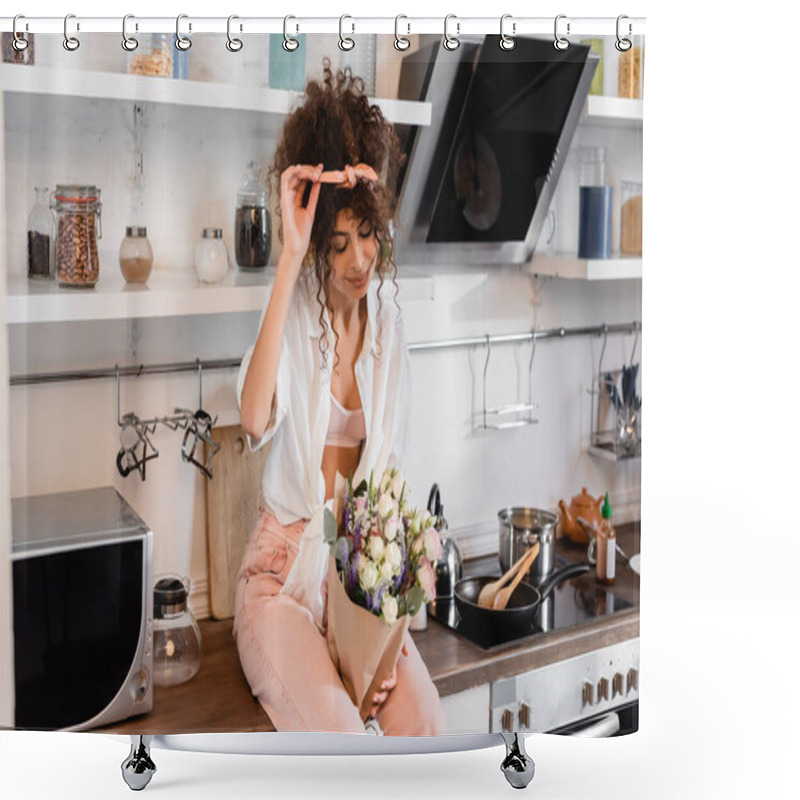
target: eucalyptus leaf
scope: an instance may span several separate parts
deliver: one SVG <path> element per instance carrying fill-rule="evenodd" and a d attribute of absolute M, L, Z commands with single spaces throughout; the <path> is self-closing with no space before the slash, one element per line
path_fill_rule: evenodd
<path fill-rule="evenodd" d="M 412 616 L 417 613 L 424 603 L 425 599 L 425 592 L 419 587 L 414 585 L 408 592 L 406 596 L 407 613 Z"/>
<path fill-rule="evenodd" d="M 334 544 L 338 536 L 338 523 L 333 513 L 327 507 L 324 509 L 323 524 L 324 539 L 325 539 L 329 546 Z"/>

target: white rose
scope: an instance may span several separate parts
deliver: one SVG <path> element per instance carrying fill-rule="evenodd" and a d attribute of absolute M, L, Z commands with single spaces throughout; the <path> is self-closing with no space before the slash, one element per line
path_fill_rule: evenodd
<path fill-rule="evenodd" d="M 380 570 L 380 574 L 381 578 L 389 579 L 390 580 L 394 577 L 395 573 L 394 567 L 392 565 L 388 560 L 384 559 L 381 565 Z"/>
<path fill-rule="evenodd" d="M 402 475 L 398 472 L 394 478 L 392 482 L 391 491 L 393 496 L 398 499 L 400 498 L 403 491 L 405 480 Z"/>
<path fill-rule="evenodd" d="M 387 494 L 382 494 L 378 503 L 378 513 L 381 519 L 385 519 L 394 512 L 394 507 L 391 495 Z"/>
<path fill-rule="evenodd" d="M 370 558 L 377 563 L 382 559 L 384 552 L 384 543 L 382 537 L 378 536 L 369 536 L 368 549 Z"/>
<path fill-rule="evenodd" d="M 386 594 L 383 599 L 381 608 L 384 619 L 388 625 L 392 625 L 397 619 L 398 606 L 396 598 L 391 595 Z"/>
<path fill-rule="evenodd" d="M 384 535 L 389 542 L 393 541 L 396 537 L 399 526 L 399 522 L 396 516 L 393 516 L 386 521 L 384 528 Z"/>
<path fill-rule="evenodd" d="M 409 527 L 409 532 L 413 535 L 418 535 L 421 530 L 421 515 L 419 511 L 415 511 L 411 519 Z"/>
<path fill-rule="evenodd" d="M 378 578 L 378 571 L 374 563 L 370 559 L 362 558 L 359 564 L 358 570 L 359 576 L 359 582 L 363 590 L 367 591 L 371 589 L 376 585 Z"/>
<path fill-rule="evenodd" d="M 395 542 L 390 542 L 385 549 L 385 558 L 392 566 L 395 572 L 398 572 L 402 563 L 402 553 L 399 545 Z"/>
<path fill-rule="evenodd" d="M 389 492 L 392 482 L 392 475 L 390 470 L 386 470 L 383 475 L 379 487 L 379 491 L 383 494 Z"/>

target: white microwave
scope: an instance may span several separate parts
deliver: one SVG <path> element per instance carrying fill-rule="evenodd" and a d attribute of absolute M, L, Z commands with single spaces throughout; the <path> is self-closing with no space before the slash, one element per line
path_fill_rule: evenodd
<path fill-rule="evenodd" d="M 152 531 L 112 486 L 93 489 L 12 499 L 12 554 L 15 709 L 15 729 L 76 731 L 89 729 L 151 711 L 153 704 L 152 630 L 153 620 Z"/>

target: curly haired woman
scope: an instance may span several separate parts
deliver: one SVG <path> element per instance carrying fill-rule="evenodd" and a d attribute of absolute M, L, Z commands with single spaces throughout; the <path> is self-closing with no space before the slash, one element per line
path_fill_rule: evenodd
<path fill-rule="evenodd" d="M 395 280 L 394 246 L 390 224 L 396 201 L 394 185 L 403 158 L 397 137 L 378 106 L 368 104 L 362 81 L 347 69 L 333 73 L 326 58 L 322 82 L 308 81 L 303 104 L 288 116 L 269 172 L 270 182 L 278 181 L 281 250 L 275 280 L 256 340 L 243 357 L 236 389 L 242 422 L 251 451 L 271 442 L 262 482 L 263 505 L 249 539 L 237 581 L 234 632 L 245 677 L 277 729 L 363 733 L 366 728 L 332 661 L 326 641 L 327 551 L 322 528 L 323 510 L 340 500 L 345 477 L 353 474 L 354 484 L 391 466 L 402 467 L 406 437 L 409 367 Z M 386 735 L 433 735 L 445 732 L 444 715 L 438 693 L 409 634 L 395 669 L 373 697 L 371 714 Z"/>

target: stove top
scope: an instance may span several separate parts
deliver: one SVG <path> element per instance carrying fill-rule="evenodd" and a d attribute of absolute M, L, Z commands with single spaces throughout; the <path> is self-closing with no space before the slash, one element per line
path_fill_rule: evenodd
<path fill-rule="evenodd" d="M 633 607 L 632 603 L 610 590 L 597 585 L 593 577 L 582 576 L 564 580 L 543 600 L 526 633 L 520 636 L 509 636 L 485 626 L 468 626 L 460 616 L 454 598 L 437 599 L 428 604 L 428 614 L 442 624 L 486 650 L 504 646 L 510 642 L 524 642 L 551 631 L 569 628 L 600 617 L 606 617 Z M 501 576 L 497 557 L 472 563 L 464 572 L 464 577 L 480 574 Z M 574 563 L 558 555 L 556 559 L 556 568 Z"/>

